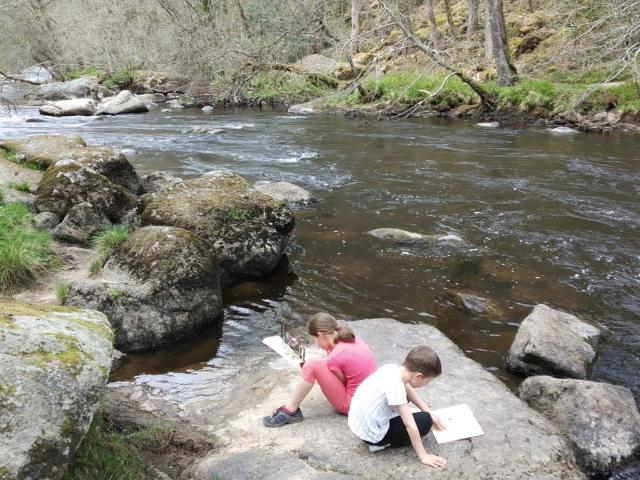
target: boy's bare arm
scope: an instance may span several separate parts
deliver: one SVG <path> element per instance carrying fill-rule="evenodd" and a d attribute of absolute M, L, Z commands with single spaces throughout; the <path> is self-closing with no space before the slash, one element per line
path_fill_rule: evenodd
<path fill-rule="evenodd" d="M 418 427 L 417 426 L 413 414 L 407 405 L 401 405 L 396 407 L 406 428 L 413 447 L 421 463 L 433 467 L 443 467 L 447 464 L 444 458 L 434 455 L 427 454 L 424 448 Z"/>
<path fill-rule="evenodd" d="M 445 427 L 438 417 L 432 413 L 430 408 L 419 395 L 416 390 L 407 383 L 405 386 L 407 394 L 407 398 L 422 411 L 430 413 L 432 419 L 433 425 L 436 430 L 444 430 Z"/>

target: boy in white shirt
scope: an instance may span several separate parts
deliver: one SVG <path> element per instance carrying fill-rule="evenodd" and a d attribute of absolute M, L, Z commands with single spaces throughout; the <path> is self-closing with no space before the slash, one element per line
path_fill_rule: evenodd
<path fill-rule="evenodd" d="M 411 350 L 401 366 L 390 364 L 382 366 L 361 383 L 353 396 L 348 418 L 348 424 L 353 433 L 370 445 L 372 451 L 389 446 L 396 447 L 412 445 L 419 459 L 423 464 L 433 467 L 445 467 L 447 462 L 444 458 L 426 453 L 421 437 L 427 434 L 432 426 L 437 429 L 444 429 L 437 417 L 431 415 L 428 405 L 420 397 L 414 389 L 423 387 L 441 374 L 441 364 L 438 356 L 429 346 L 418 346 Z M 420 412 L 412 413 L 409 402 L 418 407 Z"/>

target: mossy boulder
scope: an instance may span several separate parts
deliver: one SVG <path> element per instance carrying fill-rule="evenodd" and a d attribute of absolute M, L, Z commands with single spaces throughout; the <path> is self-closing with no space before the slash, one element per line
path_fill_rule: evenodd
<path fill-rule="evenodd" d="M 67 242 L 83 244 L 87 242 L 91 236 L 103 230 L 111 225 L 111 223 L 104 213 L 95 208 L 90 203 L 84 202 L 70 208 L 62 222 L 54 226 L 51 233 L 55 239 Z M 50 212 L 45 212 L 49 214 L 56 216 Z"/>
<path fill-rule="evenodd" d="M 87 431 L 100 400 L 107 381 L 113 353 L 113 333 L 105 316 L 98 312 L 72 308 L 28 304 L 10 301 L 0 301 L 0 476 L 3 480 L 24 479 L 60 479 L 65 470 L 67 462 Z"/>
<path fill-rule="evenodd" d="M 210 248 L 197 236 L 181 228 L 149 226 L 137 230 L 124 242 L 113 251 L 103 268 L 101 280 L 73 283 L 65 301 L 67 305 L 81 306 L 102 311 L 107 315 L 115 331 L 117 348 L 126 352 L 149 349 L 169 345 L 190 336 L 202 328 L 221 319 L 222 307 L 219 274 L 215 258 Z"/>
<path fill-rule="evenodd" d="M 123 187 L 134 194 L 139 194 L 143 190 L 138 176 L 124 154 L 116 152 L 112 148 L 104 146 L 88 147 L 82 137 L 71 135 L 59 135 L 41 134 L 17 140 L 7 140 L 0 143 L 0 148 L 13 152 L 25 161 L 36 164 L 43 169 L 56 165 L 63 160 L 65 165 L 74 165 L 91 168 L 106 177 L 112 182 Z"/>
<path fill-rule="evenodd" d="M 292 213 L 284 204 L 253 189 L 243 178 L 228 171 L 214 171 L 196 179 L 185 181 L 166 190 L 145 195 L 139 201 L 142 225 L 165 225 L 183 228 L 195 234 L 203 240 L 209 249 L 215 251 L 222 274 L 222 283 L 226 284 L 246 278 L 261 276 L 273 270 L 282 256 L 293 230 L 295 221 Z"/>
<path fill-rule="evenodd" d="M 90 204 L 98 211 L 104 213 L 109 220 L 117 224 L 127 209 L 135 204 L 135 198 L 128 190 L 121 186 L 113 183 L 106 177 L 90 167 L 81 167 L 74 163 L 61 162 L 60 164 L 49 168 L 45 173 L 36 191 L 36 205 L 39 211 L 46 212 L 52 212 L 64 218 L 73 206 L 86 202 Z"/>

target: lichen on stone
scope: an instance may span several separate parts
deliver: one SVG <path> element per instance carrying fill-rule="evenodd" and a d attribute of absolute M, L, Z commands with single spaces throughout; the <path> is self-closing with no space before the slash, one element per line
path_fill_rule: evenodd
<path fill-rule="evenodd" d="M 62 347 L 56 351 L 48 350 L 42 347 L 35 351 L 24 354 L 26 360 L 30 363 L 44 370 L 49 370 L 52 363 L 58 364 L 75 377 L 81 372 L 84 365 L 87 361 L 92 359 L 92 356 L 82 348 L 74 336 L 57 333 L 50 336 L 55 339 L 56 345 Z"/>

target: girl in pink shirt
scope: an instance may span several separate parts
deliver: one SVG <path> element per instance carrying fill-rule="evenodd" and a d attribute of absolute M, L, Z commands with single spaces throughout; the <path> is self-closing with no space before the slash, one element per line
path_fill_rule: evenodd
<path fill-rule="evenodd" d="M 374 355 L 364 341 L 356 337 L 349 327 L 339 326 L 335 318 L 327 313 L 323 312 L 312 316 L 307 327 L 308 332 L 314 339 L 316 345 L 328 352 L 327 360 L 311 360 L 305 363 L 301 372 L 301 380 L 295 389 L 292 396 L 285 404 L 274 411 L 272 415 L 263 418 L 264 425 L 268 427 L 277 427 L 302 421 L 303 415 L 299 406 L 317 382 L 326 398 L 339 413 L 348 414 L 351 400 L 357 388 L 377 367 Z"/>

